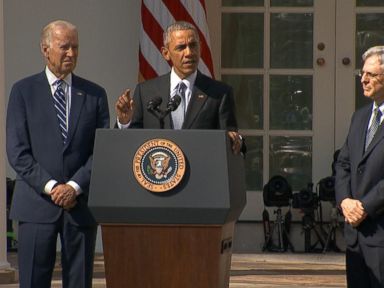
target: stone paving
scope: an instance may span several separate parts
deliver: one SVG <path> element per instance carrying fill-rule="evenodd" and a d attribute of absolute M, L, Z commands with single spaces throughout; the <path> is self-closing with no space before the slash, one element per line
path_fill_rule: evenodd
<path fill-rule="evenodd" d="M 230 288 L 245 288 L 304 287 L 308 288 L 327 287 L 346 287 L 345 276 L 345 258 L 343 253 L 307 254 L 309 253 L 262 253 L 258 254 L 233 254 L 230 278 Z M 93 288 L 105 288 L 104 263 L 102 253 L 95 256 L 95 263 Z M 52 282 L 52 288 L 61 288 L 60 273 L 60 266 L 58 263 L 55 269 L 54 278 Z M 16 253 L 10 253 L 7 258 L 13 268 L 17 268 Z M 0 288 L 14 288 L 19 287 L 18 282 L 11 284 L 0 284 Z"/>

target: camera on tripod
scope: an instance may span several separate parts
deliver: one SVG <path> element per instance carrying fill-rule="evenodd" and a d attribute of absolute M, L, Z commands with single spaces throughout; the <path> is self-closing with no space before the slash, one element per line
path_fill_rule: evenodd
<path fill-rule="evenodd" d="M 313 192 L 313 184 L 309 182 L 307 188 L 301 189 L 298 193 L 294 193 L 292 196 L 292 207 L 298 209 L 313 211 L 314 210 L 318 207 L 319 199 L 317 194 Z"/>
<path fill-rule="evenodd" d="M 283 252 L 289 249 L 293 252 L 294 248 L 289 239 L 289 230 L 291 219 L 291 214 L 290 209 L 283 217 L 281 207 L 290 207 L 290 201 L 292 197 L 292 188 L 284 177 L 279 175 L 277 175 L 272 177 L 263 189 L 263 198 L 265 207 L 274 207 L 278 208 L 274 212 L 276 215 L 276 219 L 272 226 L 270 222 L 268 210 L 264 209 L 263 214 L 263 220 L 265 243 L 263 247 L 263 251 L 268 250 L 268 251 Z M 273 241 L 277 239 L 277 243 Z"/>

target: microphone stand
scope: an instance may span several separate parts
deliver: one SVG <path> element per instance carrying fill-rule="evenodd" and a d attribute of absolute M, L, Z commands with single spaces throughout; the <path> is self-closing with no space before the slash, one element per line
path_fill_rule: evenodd
<path fill-rule="evenodd" d="M 168 102 L 166 110 L 161 110 L 159 107 L 161 103 L 161 97 L 160 100 L 158 99 L 155 100 L 160 102 L 155 102 L 155 105 L 149 105 L 147 106 L 147 110 L 159 120 L 160 128 L 160 129 L 164 129 L 165 125 L 165 120 L 164 122 L 165 117 L 169 115 L 170 112 L 175 111 L 180 104 L 182 98 L 178 95 L 176 95 Z M 151 99 L 150 104 L 152 104 L 152 100 Z"/>
<path fill-rule="evenodd" d="M 164 129 L 164 117 L 166 116 L 163 116 L 164 114 L 163 110 L 162 112 L 157 106 L 157 109 L 148 109 L 148 111 L 158 119 L 160 124 L 160 129 Z M 157 112 L 159 113 L 156 113 Z"/>

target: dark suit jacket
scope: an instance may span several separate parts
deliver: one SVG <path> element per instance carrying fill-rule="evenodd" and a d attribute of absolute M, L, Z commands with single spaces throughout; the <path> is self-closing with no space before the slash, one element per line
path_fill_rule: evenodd
<path fill-rule="evenodd" d="M 37 223 L 51 223 L 58 219 L 64 210 L 52 202 L 49 196 L 44 193 L 44 187 L 49 180 L 53 179 L 62 184 L 73 179 L 82 189 L 83 193 L 77 197 L 78 204 L 69 212 L 71 219 L 75 225 L 95 225 L 95 221 L 87 206 L 92 160 L 93 148 L 96 128 L 109 128 L 109 113 L 106 93 L 103 88 L 89 81 L 73 75 L 72 80 L 72 93 L 68 137 L 67 143 L 64 147 L 59 129 L 57 115 L 54 107 L 52 93 L 45 72 L 42 72 L 19 81 L 13 86 L 8 103 L 6 131 L 6 148 L 9 162 L 17 174 L 15 189 L 10 213 L 10 217 L 16 220 Z"/>
<path fill-rule="evenodd" d="M 361 244 L 377 246 L 384 246 L 384 131 L 383 124 L 381 124 L 374 138 L 365 152 L 364 150 L 366 133 L 372 109 L 372 104 L 364 107 L 354 113 L 346 141 L 340 152 L 335 166 L 336 172 L 336 182 L 335 186 L 337 203 L 340 205 L 343 199 L 348 198 L 358 199 L 362 202 L 364 208 L 368 214 L 367 218 L 355 229 L 350 224 L 345 224 L 345 237 L 348 244 L 352 245 L 356 243 L 358 235 Z"/>
<path fill-rule="evenodd" d="M 235 108 L 232 88 L 224 83 L 212 79 L 199 72 L 198 72 L 184 122 L 182 129 L 210 129 L 237 130 L 237 124 L 235 114 Z M 145 109 L 148 102 L 156 97 L 162 97 L 161 109 L 165 110 L 170 97 L 170 73 L 158 77 L 144 82 L 137 85 L 134 95 L 135 111 L 130 126 L 132 128 L 150 128 L 155 129 L 160 127 L 158 119 Z M 169 129 L 173 127 L 171 119 L 169 115 L 165 120 L 164 128 Z"/>

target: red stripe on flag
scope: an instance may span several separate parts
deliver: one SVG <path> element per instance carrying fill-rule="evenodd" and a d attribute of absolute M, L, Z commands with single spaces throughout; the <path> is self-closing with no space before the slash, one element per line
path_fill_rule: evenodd
<path fill-rule="evenodd" d="M 140 50 L 139 51 L 139 69 L 144 79 L 149 79 L 154 78 L 158 76 L 156 72 L 142 54 Z"/>
<path fill-rule="evenodd" d="M 194 25 L 196 28 L 198 32 L 201 44 L 201 57 L 204 61 L 206 65 L 211 73 L 212 77 L 214 75 L 213 70 L 213 64 L 210 49 L 203 34 L 198 27 L 193 19 L 183 5 L 178 2 L 180 1 L 170 0 L 162 0 L 177 22 L 178 21 L 186 21 Z"/>
<path fill-rule="evenodd" d="M 162 28 L 145 5 L 143 3 L 141 7 L 141 12 L 143 29 L 154 43 L 159 50 L 160 50 L 163 45 L 163 30 Z"/>
<path fill-rule="evenodd" d="M 202 5 L 203 8 L 206 14 L 206 12 L 205 1 L 203 0 L 199 0 L 201 5 Z"/>

